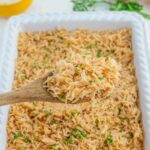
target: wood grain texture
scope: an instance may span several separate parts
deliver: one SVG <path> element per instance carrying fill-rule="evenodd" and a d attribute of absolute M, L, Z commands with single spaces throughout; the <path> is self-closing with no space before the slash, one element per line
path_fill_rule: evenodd
<path fill-rule="evenodd" d="M 17 103 L 20 102 L 24 102 L 41 101 L 56 102 L 62 103 L 63 102 L 55 98 L 51 95 L 48 93 L 47 93 L 46 89 L 43 88 L 43 82 L 46 80 L 47 76 L 46 76 L 42 78 L 39 78 L 35 80 L 27 85 L 14 91 L 6 93 L 0 95 L 0 106 L 4 105 Z"/>

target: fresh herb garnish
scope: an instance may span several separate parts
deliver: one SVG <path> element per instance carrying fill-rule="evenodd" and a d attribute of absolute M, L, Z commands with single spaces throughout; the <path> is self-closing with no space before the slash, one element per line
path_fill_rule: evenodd
<path fill-rule="evenodd" d="M 58 144 L 54 143 L 56 144 L 51 144 L 50 147 L 54 148 L 58 147 Z"/>
<path fill-rule="evenodd" d="M 67 136 L 66 138 L 65 136 L 65 140 L 67 144 L 73 144 L 73 140 L 71 136 Z"/>
<path fill-rule="evenodd" d="M 56 51 L 60 51 L 60 48 L 56 47 L 55 50 Z"/>
<path fill-rule="evenodd" d="M 23 140 L 25 143 L 31 143 L 31 140 L 29 136 L 27 135 L 26 135 Z"/>
<path fill-rule="evenodd" d="M 73 9 L 75 11 L 87 11 L 94 6 L 97 2 L 97 0 L 72 0 L 73 4 L 74 4 Z"/>
<path fill-rule="evenodd" d="M 97 56 L 99 59 L 102 55 L 102 54 L 101 50 L 98 50 L 97 52 Z"/>
<path fill-rule="evenodd" d="M 80 66 L 76 66 L 75 70 L 77 74 L 79 72 L 81 67 Z"/>
<path fill-rule="evenodd" d="M 84 65 L 81 63 L 80 66 L 81 67 Z"/>
<path fill-rule="evenodd" d="M 122 108 L 120 106 L 118 109 L 118 114 L 117 114 L 120 119 L 124 120 L 128 120 L 129 119 L 128 116 L 121 114 L 122 112 Z"/>
<path fill-rule="evenodd" d="M 105 140 L 104 143 L 107 145 L 112 145 L 113 143 L 113 138 L 110 132 L 109 134 Z"/>
<path fill-rule="evenodd" d="M 88 45 L 84 48 L 89 49 L 93 48 L 92 47 L 92 45 Z"/>
<path fill-rule="evenodd" d="M 21 135 L 21 131 L 20 133 L 19 131 L 15 133 L 13 138 L 14 140 L 18 139 Z"/>
<path fill-rule="evenodd" d="M 111 3 L 110 10 L 114 10 L 118 11 L 122 10 L 131 11 L 137 11 L 137 12 L 142 10 L 143 8 L 143 6 L 136 1 L 133 1 L 129 0 L 131 1 L 120 0 L 116 0 L 112 5 Z"/>
<path fill-rule="evenodd" d="M 37 102 L 34 101 L 33 104 L 35 106 L 37 106 Z"/>
<path fill-rule="evenodd" d="M 106 56 L 106 61 L 110 60 L 109 59 L 109 56 Z"/>
<path fill-rule="evenodd" d="M 73 130 L 72 128 L 72 136 L 73 134 L 76 138 L 81 139 L 86 138 L 87 137 L 87 133 L 84 131 L 82 131 L 78 129 L 74 128 Z"/>
<path fill-rule="evenodd" d="M 98 77 L 98 78 L 101 82 L 104 78 L 105 77 Z"/>
<path fill-rule="evenodd" d="M 150 19 L 150 14 L 148 14 L 144 12 L 143 11 L 143 5 L 138 2 L 138 0 L 127 0 L 129 1 L 121 0 L 115 0 L 114 2 L 110 2 L 107 0 L 72 0 L 73 4 L 73 10 L 76 11 L 87 11 L 91 10 L 95 8 L 96 4 L 100 3 L 104 3 L 108 5 L 109 5 L 109 10 L 116 11 L 127 11 L 139 13 L 141 15 L 145 18 L 148 19 Z"/>
<path fill-rule="evenodd" d="M 51 109 L 46 109 L 48 110 L 44 110 L 45 113 L 47 117 L 51 115 L 52 114 Z"/>
<path fill-rule="evenodd" d="M 32 68 L 36 70 L 41 68 L 40 67 L 36 62 L 32 65 Z"/>
<path fill-rule="evenodd" d="M 44 67 L 47 69 L 51 68 L 50 67 L 49 63 L 49 59 L 45 59 L 43 63 L 44 63 Z"/>
<path fill-rule="evenodd" d="M 94 80 L 89 80 L 89 83 L 92 83 L 93 81 Z"/>
<path fill-rule="evenodd" d="M 66 100 L 66 97 L 67 96 L 63 95 L 59 97 L 61 98 L 59 99 Z"/>
<path fill-rule="evenodd" d="M 99 121 L 97 119 L 95 123 L 96 123 L 96 127 L 98 130 L 99 126 Z"/>
<path fill-rule="evenodd" d="M 78 112 L 70 112 L 70 115 L 73 117 L 79 114 Z"/>
<path fill-rule="evenodd" d="M 22 81 L 25 81 L 27 79 L 27 75 L 25 74 L 23 74 L 20 76 Z"/>
<path fill-rule="evenodd" d="M 128 120 L 129 118 L 126 116 L 119 116 L 120 119 L 124 120 Z"/>

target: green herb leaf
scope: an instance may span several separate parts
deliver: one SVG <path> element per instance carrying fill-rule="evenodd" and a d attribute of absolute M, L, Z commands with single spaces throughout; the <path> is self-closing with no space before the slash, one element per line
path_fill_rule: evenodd
<path fill-rule="evenodd" d="M 48 109 L 43 112 L 45 112 L 47 117 L 51 115 L 52 114 L 51 109 Z"/>
<path fill-rule="evenodd" d="M 149 19 L 150 19 L 150 14 L 145 13 L 141 11 L 140 12 L 136 12 L 138 13 L 144 17 L 144 18 Z"/>
<path fill-rule="evenodd" d="M 96 0 L 72 0 L 73 4 L 74 4 L 73 9 L 75 11 L 87 11 L 91 8 L 96 4 Z"/>
<path fill-rule="evenodd" d="M 137 11 L 138 12 L 142 10 L 143 8 L 143 6 L 137 2 L 127 1 L 121 0 L 117 0 L 111 5 L 110 6 L 110 10 L 111 10 L 115 11 L 113 10 L 118 11 L 124 10 L 131 11 Z"/>
<path fill-rule="evenodd" d="M 39 63 L 38 65 L 36 62 L 32 65 L 32 68 L 36 70 L 40 69 Z"/>
<path fill-rule="evenodd" d="M 60 51 L 60 48 L 56 47 L 55 50 L 56 51 Z"/>
<path fill-rule="evenodd" d="M 73 144 L 73 140 L 71 136 L 67 136 L 66 138 L 65 136 L 65 140 L 67 144 Z"/>
<path fill-rule="evenodd" d="M 59 99 L 66 100 L 66 97 L 67 96 L 63 95 L 59 97 L 61 98 Z"/>
<path fill-rule="evenodd" d="M 81 67 L 84 65 L 81 63 L 80 66 Z"/>
<path fill-rule="evenodd" d="M 58 144 L 51 144 L 50 147 L 55 148 L 59 146 Z"/>
<path fill-rule="evenodd" d="M 94 80 L 89 80 L 89 83 L 92 83 L 93 81 Z"/>
<path fill-rule="evenodd" d="M 49 69 L 50 68 L 49 59 L 45 59 L 43 63 L 44 67 L 47 69 Z"/>
<path fill-rule="evenodd" d="M 37 106 L 37 102 L 34 101 L 33 104 L 35 106 Z"/>
<path fill-rule="evenodd" d="M 31 143 L 31 140 L 29 136 L 27 135 L 26 135 L 23 140 L 25 143 Z"/>
<path fill-rule="evenodd" d="M 14 135 L 13 139 L 16 140 L 17 139 L 21 136 L 21 132 L 17 131 Z"/>
<path fill-rule="evenodd" d="M 21 74 L 21 76 L 20 76 L 22 81 L 25 81 L 27 79 L 27 75 L 25 74 Z"/>
<path fill-rule="evenodd" d="M 88 45 L 84 48 L 89 49 L 93 48 L 92 47 L 92 45 Z"/>
<path fill-rule="evenodd" d="M 129 11 L 136 12 L 143 16 L 144 18 L 149 19 L 150 19 L 150 14 L 145 14 L 147 13 L 142 12 L 143 8 L 143 4 L 142 6 L 137 0 L 127 0 L 129 1 L 121 0 L 115 0 L 114 2 L 110 2 L 107 0 L 72 0 L 73 4 L 73 10 L 76 11 L 88 11 L 93 9 L 94 7 L 95 9 L 96 4 L 100 3 L 104 3 L 108 5 L 109 5 L 109 9 L 113 11 Z"/>
<path fill-rule="evenodd" d="M 111 132 L 107 137 L 104 142 L 106 145 L 112 145 L 113 143 L 113 138 L 111 134 Z"/>
<path fill-rule="evenodd" d="M 116 2 L 111 5 L 110 6 L 110 10 L 114 10 L 112 11 L 116 10 L 115 11 L 123 10 L 127 10 L 127 6 L 125 2 L 121 0 L 117 0 Z"/>
<path fill-rule="evenodd" d="M 78 112 L 70 112 L 70 115 L 73 117 L 79 114 Z"/>
<path fill-rule="evenodd" d="M 98 78 L 101 82 L 104 78 L 105 77 L 98 77 Z"/>
<path fill-rule="evenodd" d="M 97 52 L 97 56 L 99 59 L 102 55 L 102 54 L 101 50 L 98 50 Z"/>
<path fill-rule="evenodd" d="M 84 131 L 82 131 L 78 129 L 74 128 L 73 130 L 72 128 L 72 133 L 76 138 L 81 139 L 86 138 L 87 137 L 87 133 Z"/>
<path fill-rule="evenodd" d="M 99 126 L 99 122 L 100 121 L 96 120 L 96 127 L 98 130 Z"/>
<path fill-rule="evenodd" d="M 120 119 L 124 120 L 128 120 L 129 118 L 126 116 L 119 116 Z"/>
<path fill-rule="evenodd" d="M 106 61 L 110 60 L 109 59 L 109 56 L 106 56 Z"/>

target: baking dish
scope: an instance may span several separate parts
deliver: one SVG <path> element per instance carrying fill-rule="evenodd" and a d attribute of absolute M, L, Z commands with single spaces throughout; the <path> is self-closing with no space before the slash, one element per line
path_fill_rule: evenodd
<path fill-rule="evenodd" d="M 126 27 L 130 27 L 132 30 L 132 41 L 134 53 L 134 62 L 136 66 L 136 74 L 138 81 L 139 90 L 140 98 L 140 106 L 142 113 L 142 119 L 144 130 L 145 141 L 144 144 L 146 150 L 148 150 L 150 146 L 150 128 L 149 130 L 150 122 L 150 83 L 147 81 L 150 81 L 150 74 L 148 62 L 148 43 L 146 34 L 146 30 L 145 26 L 146 26 L 144 19 L 138 15 L 133 13 L 127 13 L 123 12 L 119 13 L 113 12 L 99 12 L 95 13 L 82 13 L 60 14 L 55 14 L 33 15 L 23 15 L 11 18 L 8 22 L 5 29 L 4 36 L 4 41 L 2 47 L 2 52 L 0 66 L 0 93 L 5 92 L 11 90 L 11 86 L 13 81 L 14 75 L 15 63 L 17 60 L 17 46 L 18 36 L 19 32 L 29 31 L 30 32 L 53 30 L 57 27 L 62 27 L 70 29 L 68 30 L 73 30 L 77 28 L 85 28 L 96 31 L 110 29 L 117 29 Z M 0 108 L 0 150 L 5 150 L 7 139 L 6 129 L 9 109 L 9 106 L 4 106 Z"/>

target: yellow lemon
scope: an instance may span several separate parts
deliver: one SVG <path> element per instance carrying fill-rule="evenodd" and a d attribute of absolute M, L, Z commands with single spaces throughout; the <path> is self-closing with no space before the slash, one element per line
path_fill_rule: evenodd
<path fill-rule="evenodd" d="M 7 17 L 15 15 L 17 15 L 23 12 L 29 7 L 32 2 L 32 0 L 20 0 L 19 2 L 8 4 L 0 4 L 0 16 Z"/>

